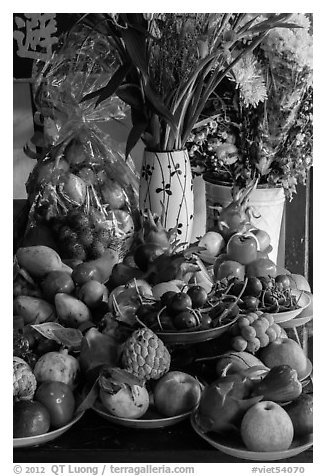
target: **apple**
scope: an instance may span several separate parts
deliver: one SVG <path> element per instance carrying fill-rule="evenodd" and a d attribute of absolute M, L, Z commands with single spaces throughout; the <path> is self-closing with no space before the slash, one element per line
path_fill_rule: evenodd
<path fill-rule="evenodd" d="M 186 373 L 179 371 L 170 371 L 158 380 L 158 381 L 154 388 L 154 401 L 156 409 L 166 417 L 170 417 L 190 411 L 198 404 L 201 394 L 201 387 L 198 381 L 192 376 Z"/>
<path fill-rule="evenodd" d="M 206 249 L 208 254 L 212 256 L 217 256 L 225 246 L 225 242 L 224 239 L 220 233 L 212 231 L 207 231 L 200 240 L 198 246 L 203 247 Z"/>
<path fill-rule="evenodd" d="M 237 234 L 232 235 L 227 244 L 226 251 L 230 258 L 230 259 L 238 262 L 244 265 L 246 265 L 257 259 L 257 241 L 255 237 L 248 234 L 235 233 Z"/>
<path fill-rule="evenodd" d="M 254 235 L 257 240 L 258 246 L 258 251 L 264 252 L 270 245 L 271 241 L 269 234 L 265 231 L 260 229 L 252 229 L 251 228 L 250 233 Z"/>
<path fill-rule="evenodd" d="M 242 281 L 244 280 L 245 274 L 245 266 L 238 262 L 230 259 L 222 262 L 219 266 L 216 271 L 216 273 L 214 269 L 214 274 L 217 280 L 220 280 L 224 278 L 231 279 L 229 278 L 235 277 Z"/>
<path fill-rule="evenodd" d="M 284 407 L 291 419 L 294 428 L 294 432 L 295 436 L 303 436 L 313 432 L 313 398 L 311 394 L 302 393 L 299 397 L 288 405 Z"/>
<path fill-rule="evenodd" d="M 276 277 L 277 273 L 277 268 L 274 262 L 271 260 L 267 258 L 259 258 L 249 263 L 246 267 L 246 274 L 249 278 L 251 276 L 260 277 Z"/>
<path fill-rule="evenodd" d="M 258 452 L 281 451 L 287 450 L 291 445 L 293 439 L 294 431 L 293 425 L 291 419 L 285 410 L 277 403 L 270 401 L 262 401 L 255 404 L 247 410 L 242 420 L 240 430 L 242 439 L 245 445 L 249 450 Z"/>
<path fill-rule="evenodd" d="M 261 349 L 258 356 L 267 367 L 271 368 L 278 365 L 288 365 L 298 372 L 298 378 L 305 373 L 307 365 L 307 359 L 301 346 L 295 340 L 288 338 L 278 338 L 267 346 Z"/>

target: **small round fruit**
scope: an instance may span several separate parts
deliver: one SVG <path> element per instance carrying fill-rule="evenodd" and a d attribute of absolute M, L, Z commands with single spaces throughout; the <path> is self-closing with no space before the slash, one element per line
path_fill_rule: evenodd
<path fill-rule="evenodd" d="M 59 428 L 67 424 L 72 418 L 75 407 L 75 399 L 71 387 L 64 382 L 52 381 L 46 381 L 41 383 L 36 392 L 35 396 L 35 400 L 43 404 L 47 409 L 50 415 L 51 427 L 55 428 Z"/>
<path fill-rule="evenodd" d="M 27 400 L 21 400 L 14 405 L 13 414 L 13 438 L 19 438 L 30 437 L 40 435 L 48 432 L 50 427 L 50 414 L 46 407 L 41 403 L 37 401 Z"/>
<path fill-rule="evenodd" d="M 260 317 L 262 318 L 263 317 L 269 322 L 269 326 L 272 326 L 270 325 L 274 324 L 274 318 L 272 314 L 267 313 L 263 313 Z"/>
<path fill-rule="evenodd" d="M 283 290 L 290 289 L 291 285 L 291 281 L 289 276 L 287 275 L 279 275 L 275 277 L 275 282 L 277 286 L 280 290 Z"/>
<path fill-rule="evenodd" d="M 187 329 L 195 327 L 197 327 L 199 324 L 195 316 L 191 311 L 187 310 L 179 312 L 177 315 L 176 314 L 173 320 L 174 325 L 178 330 Z"/>
<path fill-rule="evenodd" d="M 171 300 L 167 306 L 168 311 L 175 315 L 176 314 L 181 312 L 187 310 L 187 308 L 192 308 L 192 302 L 190 297 L 187 293 L 181 292 L 179 292 L 174 295 Z"/>
<path fill-rule="evenodd" d="M 266 330 L 266 335 L 268 336 L 269 340 L 269 342 L 272 342 L 276 340 L 277 338 L 277 334 L 274 328 L 270 327 Z"/>
<path fill-rule="evenodd" d="M 107 288 L 101 283 L 95 280 L 90 280 L 83 284 L 79 289 L 77 293 L 77 298 L 84 302 L 90 309 L 92 309 L 98 306 L 100 302 L 102 302 L 104 295 L 107 294 Z"/>
<path fill-rule="evenodd" d="M 249 320 L 250 324 L 251 324 L 257 320 L 258 318 L 258 316 L 256 312 L 250 312 L 246 314 L 246 318 Z"/>
<path fill-rule="evenodd" d="M 256 329 L 253 327 L 251 326 L 241 327 L 241 333 L 242 337 L 248 341 L 252 341 L 256 336 Z"/>
<path fill-rule="evenodd" d="M 172 291 L 166 291 L 161 297 L 161 302 L 162 306 L 169 306 L 173 298 L 177 293 L 178 292 Z"/>
<path fill-rule="evenodd" d="M 249 352 L 254 354 L 255 353 L 259 350 L 260 346 L 260 341 L 256 336 L 253 340 L 249 341 L 248 342 L 246 350 Z"/>
<path fill-rule="evenodd" d="M 246 339 L 245 339 L 241 336 L 237 336 L 232 339 L 232 348 L 237 351 L 240 352 L 245 351 L 248 343 Z"/>
<path fill-rule="evenodd" d="M 268 345 L 270 341 L 268 336 L 265 332 L 265 334 L 260 335 L 259 339 L 260 341 L 260 348 L 264 348 L 264 347 L 268 346 Z"/>
<path fill-rule="evenodd" d="M 210 329 L 212 326 L 212 318 L 210 317 L 208 313 L 203 313 L 203 314 L 201 318 L 201 329 Z"/>
<path fill-rule="evenodd" d="M 244 296 L 242 299 L 243 304 L 240 304 L 240 307 L 248 311 L 254 311 L 258 310 L 259 304 L 259 299 L 253 296 Z"/>
<path fill-rule="evenodd" d="M 194 308 L 200 308 L 204 306 L 207 301 L 207 293 L 203 287 L 199 285 L 194 285 L 189 288 L 187 292 L 191 299 L 193 309 Z"/>
<path fill-rule="evenodd" d="M 242 316 L 238 319 L 237 323 L 239 327 L 239 328 L 246 327 L 250 325 L 250 323 L 249 319 L 245 316 Z"/>
<path fill-rule="evenodd" d="M 261 281 L 256 277 L 249 277 L 247 283 L 246 287 L 244 291 L 243 296 L 250 296 L 259 297 L 263 289 L 263 287 Z"/>

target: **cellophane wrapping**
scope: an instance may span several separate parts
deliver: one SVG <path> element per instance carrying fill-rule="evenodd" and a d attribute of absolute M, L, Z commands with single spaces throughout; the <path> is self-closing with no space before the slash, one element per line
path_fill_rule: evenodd
<path fill-rule="evenodd" d="M 30 206 L 28 229 L 44 222 L 50 227 L 62 257 L 69 259 L 89 260 L 99 258 L 108 247 L 117 250 L 122 258 L 128 250 L 139 222 L 138 211 L 138 177 L 131 157 L 126 160 L 121 145 L 105 131 L 108 122 L 125 119 L 128 107 L 114 94 L 97 105 L 98 96 L 84 100 L 85 96 L 104 87 L 111 78 L 118 65 L 118 60 L 107 38 L 85 27 L 75 29 L 61 39 L 61 45 L 48 62 L 35 62 L 34 67 L 34 99 L 37 111 L 36 115 L 44 124 L 42 151 L 26 185 Z"/>

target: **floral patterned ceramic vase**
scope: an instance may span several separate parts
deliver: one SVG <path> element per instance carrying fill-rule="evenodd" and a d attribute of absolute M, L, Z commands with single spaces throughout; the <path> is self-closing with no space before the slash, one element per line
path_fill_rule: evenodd
<path fill-rule="evenodd" d="M 184 247 L 190 243 L 193 225 L 194 201 L 193 193 L 192 174 L 187 150 L 180 150 L 168 152 L 152 152 L 145 149 L 141 171 L 139 197 L 139 206 L 141 212 L 150 209 L 150 211 L 162 217 L 162 224 L 168 230 L 177 227 L 177 238 L 180 243 L 186 243 Z"/>

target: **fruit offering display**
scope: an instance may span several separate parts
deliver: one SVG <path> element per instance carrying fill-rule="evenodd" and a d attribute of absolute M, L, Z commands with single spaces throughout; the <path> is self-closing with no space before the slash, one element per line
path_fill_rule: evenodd
<path fill-rule="evenodd" d="M 95 259 L 103 255 L 107 249 L 118 249 L 123 256 L 128 250 L 135 230 L 139 227 L 138 196 L 138 179 L 131 156 L 126 161 L 121 145 L 97 125 L 123 119 L 128 109 L 116 95 L 99 106 L 94 97 L 83 98 L 108 81 L 114 73 L 118 60 L 109 44 L 94 31 L 88 32 L 81 48 L 76 31 L 61 41 L 60 47 L 47 62 L 46 68 L 38 62 L 34 69 L 34 99 L 38 114 L 45 119 L 44 135 L 38 134 L 36 152 L 25 146 L 25 152 L 38 162 L 27 179 L 26 188 L 30 209 L 26 236 L 29 244 L 38 244 L 39 230 L 46 230 L 56 244 L 62 258 L 85 261 Z M 35 145 L 34 137 L 30 141 Z"/>
<path fill-rule="evenodd" d="M 76 416 L 91 409 L 110 423 L 135 428 L 157 428 L 171 425 L 189 416 L 196 431 L 201 435 L 216 435 L 220 438 L 231 436 L 250 452 L 265 453 L 288 450 L 299 439 L 312 435 L 312 394 L 304 392 L 312 367 L 299 343 L 289 337 L 275 316 L 295 307 L 300 312 L 299 294 L 308 290 L 303 277 L 279 272 L 267 255 L 258 257 L 257 239 L 241 231 L 219 239 L 218 246 L 210 247 L 210 239 L 219 233 L 212 231 L 196 243 L 181 251 L 175 230 L 165 230 L 159 217 L 147 211 L 140 215 L 141 228 L 135 233 L 129 251 L 122 257 L 119 251 L 109 248 L 99 257 L 66 260 L 60 251 L 42 244 L 17 248 L 14 261 L 13 344 L 14 387 L 14 439 L 42 436 L 74 423 Z M 208 252 L 217 253 L 210 268 L 200 259 L 204 243 Z M 237 249 L 245 243 L 250 245 L 244 259 Z M 258 232 L 264 246 L 268 245 L 268 236 Z M 219 329 L 223 332 L 217 337 L 209 335 Z M 181 336 L 175 341 L 169 341 L 167 336 Z M 194 336 L 193 341 L 186 341 L 185 336 Z"/>
<path fill-rule="evenodd" d="M 304 392 L 296 371 L 288 365 L 277 365 L 267 370 L 259 366 L 238 369 L 228 373 L 229 363 L 220 376 L 211 383 L 206 385 L 202 393 L 198 407 L 195 411 L 193 421 L 196 429 L 204 434 L 228 437 L 234 435 L 236 442 L 240 438 L 247 450 L 255 452 L 281 452 L 289 449 L 295 438 L 305 437 L 312 434 L 313 424 L 312 395 Z"/>

